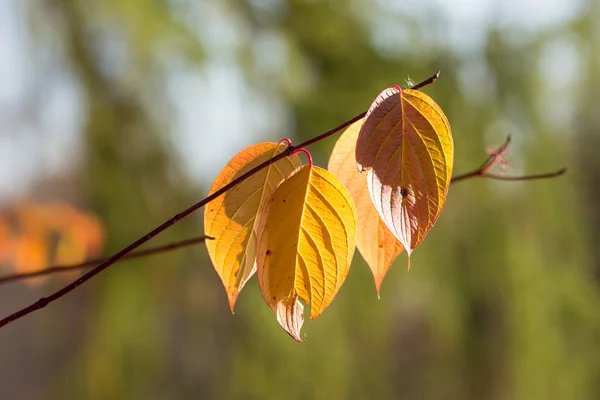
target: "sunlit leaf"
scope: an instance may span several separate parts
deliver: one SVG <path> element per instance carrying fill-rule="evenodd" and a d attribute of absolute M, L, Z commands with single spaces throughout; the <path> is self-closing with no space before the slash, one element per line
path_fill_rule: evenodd
<path fill-rule="evenodd" d="M 310 307 L 310 318 L 315 319 L 327 308 L 342 285 L 347 275 L 355 248 L 356 228 L 356 211 L 352 200 L 346 188 L 329 172 L 319 167 L 303 166 L 274 190 L 267 200 L 258 228 L 257 275 L 264 299 L 274 312 L 280 325 L 297 341 L 301 341 L 300 330 L 303 322 L 302 307 L 298 297 Z"/>
<path fill-rule="evenodd" d="M 356 144 L 363 120 L 360 120 L 351 125 L 337 140 L 329 160 L 328 169 L 348 190 L 356 206 L 358 221 L 358 228 L 356 246 L 372 271 L 374 277 L 377 293 L 379 294 L 381 283 L 392 263 L 404 248 L 381 219 L 371 200 L 368 190 L 366 177 L 357 171 L 355 156 Z"/>
<path fill-rule="evenodd" d="M 258 222 L 258 216 L 263 207 L 265 199 L 278 184 L 298 167 L 302 165 L 300 159 L 294 155 L 281 160 L 253 175 L 209 204 L 205 209 L 204 218 L 205 234 L 215 239 L 205 242 L 210 258 L 225 287 L 232 312 L 240 291 L 256 269 L 256 229 Z M 215 180 L 210 190 L 213 193 L 241 175 L 283 151 L 287 145 L 272 143 L 261 143 L 245 149 L 232 158 Z"/>
<path fill-rule="evenodd" d="M 360 132 L 356 148 L 356 159 L 360 171 L 368 171 L 367 178 L 369 191 L 374 204 L 384 222 L 403 245 L 409 254 L 419 245 L 438 218 L 445 201 L 450 183 L 453 163 L 453 143 L 449 124 L 441 109 L 429 96 L 414 90 L 401 90 L 398 86 L 384 90 L 377 98 L 368 112 Z"/>

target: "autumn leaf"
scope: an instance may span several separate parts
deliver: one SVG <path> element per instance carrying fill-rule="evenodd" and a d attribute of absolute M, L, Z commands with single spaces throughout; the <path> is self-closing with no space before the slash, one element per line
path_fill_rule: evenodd
<path fill-rule="evenodd" d="M 383 278 L 396 258 L 403 251 L 403 246 L 395 237 L 382 220 L 372 202 L 368 190 L 366 177 L 357 171 L 355 156 L 356 143 L 363 121 L 362 119 L 348 127 L 337 141 L 329 159 L 328 169 L 348 190 L 356 206 L 358 221 L 358 229 L 356 246 L 372 271 L 378 296 Z"/>
<path fill-rule="evenodd" d="M 377 98 L 366 114 L 356 146 L 356 160 L 360 171 L 368 171 L 367 176 L 368 188 L 373 202 L 382 219 L 391 231 L 404 246 L 409 255 L 422 241 L 437 219 L 445 202 L 451 179 L 453 160 L 453 143 L 449 123 L 439 106 L 428 96 L 418 91 L 408 89 L 403 91 L 398 86 L 384 90 Z"/>
<path fill-rule="evenodd" d="M 60 264 L 70 264 L 80 262 L 91 256 L 99 253 L 102 247 L 104 239 L 101 222 L 95 217 L 87 213 L 83 213 L 67 203 L 55 203 L 51 209 L 45 209 L 49 214 L 47 218 L 49 225 L 55 229 L 59 234 L 59 238 L 55 253 L 54 262 Z"/>
<path fill-rule="evenodd" d="M 2 218 L 0 218 L 0 265 L 7 261 L 11 256 L 12 239 L 10 230 L 8 226 Z"/>
<path fill-rule="evenodd" d="M 48 254 L 49 246 L 45 238 L 33 236 L 21 236 L 13 243 L 14 262 L 20 272 L 25 273 L 37 271 L 44 269 L 48 259 Z M 37 282 L 42 282 L 41 278 Z"/>
<path fill-rule="evenodd" d="M 268 198 L 258 226 L 257 276 L 264 299 L 274 312 L 280 325 L 297 341 L 301 341 L 300 332 L 303 321 L 303 307 L 298 298 L 311 308 L 310 319 L 315 319 L 328 307 L 342 285 L 347 275 L 355 248 L 356 228 L 356 211 L 351 197 L 346 188 L 329 172 L 321 168 L 307 165 L 302 167 L 278 186 Z"/>
<path fill-rule="evenodd" d="M 48 203 L 22 203 L 0 210 L 0 264 L 22 273 L 33 272 L 42 270 L 49 264 L 77 263 L 87 258 L 98 254 L 103 244 L 104 236 L 102 226 L 99 220 L 92 214 L 76 208 L 66 203 L 57 201 Z M 27 280 L 28 284 L 38 284 L 44 281 L 43 278 Z"/>
<path fill-rule="evenodd" d="M 212 262 L 224 285 L 227 293 L 231 311 L 233 311 L 236 300 L 244 285 L 256 270 L 256 228 L 259 220 L 257 217 L 262 209 L 265 199 L 280 182 L 302 164 L 298 156 L 293 155 L 278 161 L 248 178 L 231 190 L 216 199 L 205 209 L 204 218 L 205 235 L 215 238 L 205 243 Z M 245 149 L 232 158 L 215 180 L 210 190 L 212 194 L 236 178 L 283 151 L 287 145 L 274 143 L 261 143 Z"/>

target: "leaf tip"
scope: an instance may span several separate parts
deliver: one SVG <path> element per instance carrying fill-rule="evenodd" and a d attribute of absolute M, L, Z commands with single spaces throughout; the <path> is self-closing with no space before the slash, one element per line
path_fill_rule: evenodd
<path fill-rule="evenodd" d="M 295 340 L 298 342 L 303 342 L 300 336 L 301 334 L 301 328 L 303 324 L 303 314 L 304 308 L 302 304 L 297 300 L 297 296 L 294 294 L 290 294 L 287 298 L 276 302 L 276 304 L 271 306 L 281 327 Z"/>
<path fill-rule="evenodd" d="M 235 304 L 238 296 L 238 292 L 232 292 L 228 293 L 228 299 L 230 310 L 232 314 L 235 314 L 234 311 Z"/>
<path fill-rule="evenodd" d="M 378 276 L 374 276 L 376 291 L 377 297 L 379 301 L 380 298 L 380 290 L 383 278 L 384 277 Z"/>
<path fill-rule="evenodd" d="M 311 321 L 316 319 L 321 314 L 322 310 L 320 311 L 315 309 L 315 311 L 313 314 L 313 308 L 311 307 L 309 318 Z"/>

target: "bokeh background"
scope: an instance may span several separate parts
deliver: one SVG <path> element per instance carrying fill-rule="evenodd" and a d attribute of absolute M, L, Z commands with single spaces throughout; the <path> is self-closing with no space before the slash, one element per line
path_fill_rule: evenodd
<path fill-rule="evenodd" d="M 306 343 L 298 344 L 280 329 L 252 279 L 240 297 L 234 316 L 229 312 L 226 295 L 202 245 L 115 266 L 52 305 L 0 330 L 0 399 L 596 399 L 600 398 L 600 196 L 600 3 L 596 0 L 430 0 L 424 1 L 379 0 L 1 0 L 0 5 L 0 203 L 5 215 L 25 204 L 65 203 L 96 216 L 102 228 L 102 254 L 113 253 L 204 196 L 217 173 L 234 154 L 250 144 L 290 137 L 297 143 L 334 127 L 366 109 L 382 88 L 421 80 L 441 69 L 440 80 L 424 90 L 446 111 L 455 139 L 455 174 L 476 168 L 486 157 L 485 151 L 512 135 L 510 174 L 539 173 L 567 166 L 569 174 L 553 180 L 513 183 L 474 179 L 453 185 L 440 220 L 412 257 L 410 274 L 406 274 L 406 256 L 401 254 L 385 280 L 378 301 L 370 272 L 357 253 L 348 279 L 331 307 L 317 320 L 305 323 Z M 75 276 L 70 275 L 29 283 L 0 285 L 0 310 L 2 317 L 58 289 Z M 151 242 L 159 244 L 203 234 L 199 212 Z M 335 138 L 310 147 L 316 163 L 324 167 Z M 6 262 L 2 274 L 14 273 L 15 265 Z"/>

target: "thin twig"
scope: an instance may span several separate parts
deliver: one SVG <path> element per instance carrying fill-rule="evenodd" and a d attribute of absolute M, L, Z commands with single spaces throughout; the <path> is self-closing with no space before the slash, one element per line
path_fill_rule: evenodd
<path fill-rule="evenodd" d="M 567 172 L 567 168 L 562 168 L 553 172 L 537 174 L 528 175 L 520 176 L 505 176 L 487 173 L 480 176 L 482 177 L 496 180 L 509 181 L 520 181 L 535 180 L 551 178 L 557 177 Z"/>
<path fill-rule="evenodd" d="M 434 83 L 439 77 L 441 71 L 438 71 L 437 73 L 425 80 L 410 87 L 411 90 L 416 90 Z"/>
<path fill-rule="evenodd" d="M 95 276 L 109 267 L 122 258 L 181 220 L 204 206 L 250 177 L 263 169 L 288 156 L 295 150 L 306 147 L 314 143 L 324 139 L 338 132 L 363 117 L 366 113 L 361 114 L 333 129 L 317 137 L 302 143 L 296 146 L 290 146 L 280 153 L 240 176 L 194 205 L 168 220 L 104 261 L 97 266 L 68 285 L 48 296 L 40 299 L 34 303 L 8 316 L 0 321 L 0 328 L 46 306 L 72 291 Z M 440 73 L 436 73 L 435 75 L 418 84 L 411 88 L 420 88 L 428 84 L 434 83 Z"/>
<path fill-rule="evenodd" d="M 567 170 L 565 167 L 555 171 L 547 173 L 521 176 L 507 176 L 492 174 L 488 173 L 497 163 L 501 162 L 501 157 L 506 151 L 511 141 L 510 134 L 504 143 L 499 148 L 492 152 L 479 169 L 452 177 L 451 183 L 456 183 L 471 178 L 479 177 L 497 180 L 514 181 L 521 181 L 543 179 L 556 177 L 564 174 Z"/>
<path fill-rule="evenodd" d="M 85 261 L 77 264 L 59 265 L 51 266 L 38 271 L 14 274 L 0 277 L 0 284 L 1 284 L 37 277 L 76 270 L 84 269 L 106 261 L 106 258 L 99 258 Z M 178 249 L 200 243 L 202 243 L 206 240 L 214 240 L 209 236 L 200 236 L 164 245 L 149 248 L 145 250 L 130 253 L 122 258 L 123 261 L 166 252 Z"/>

